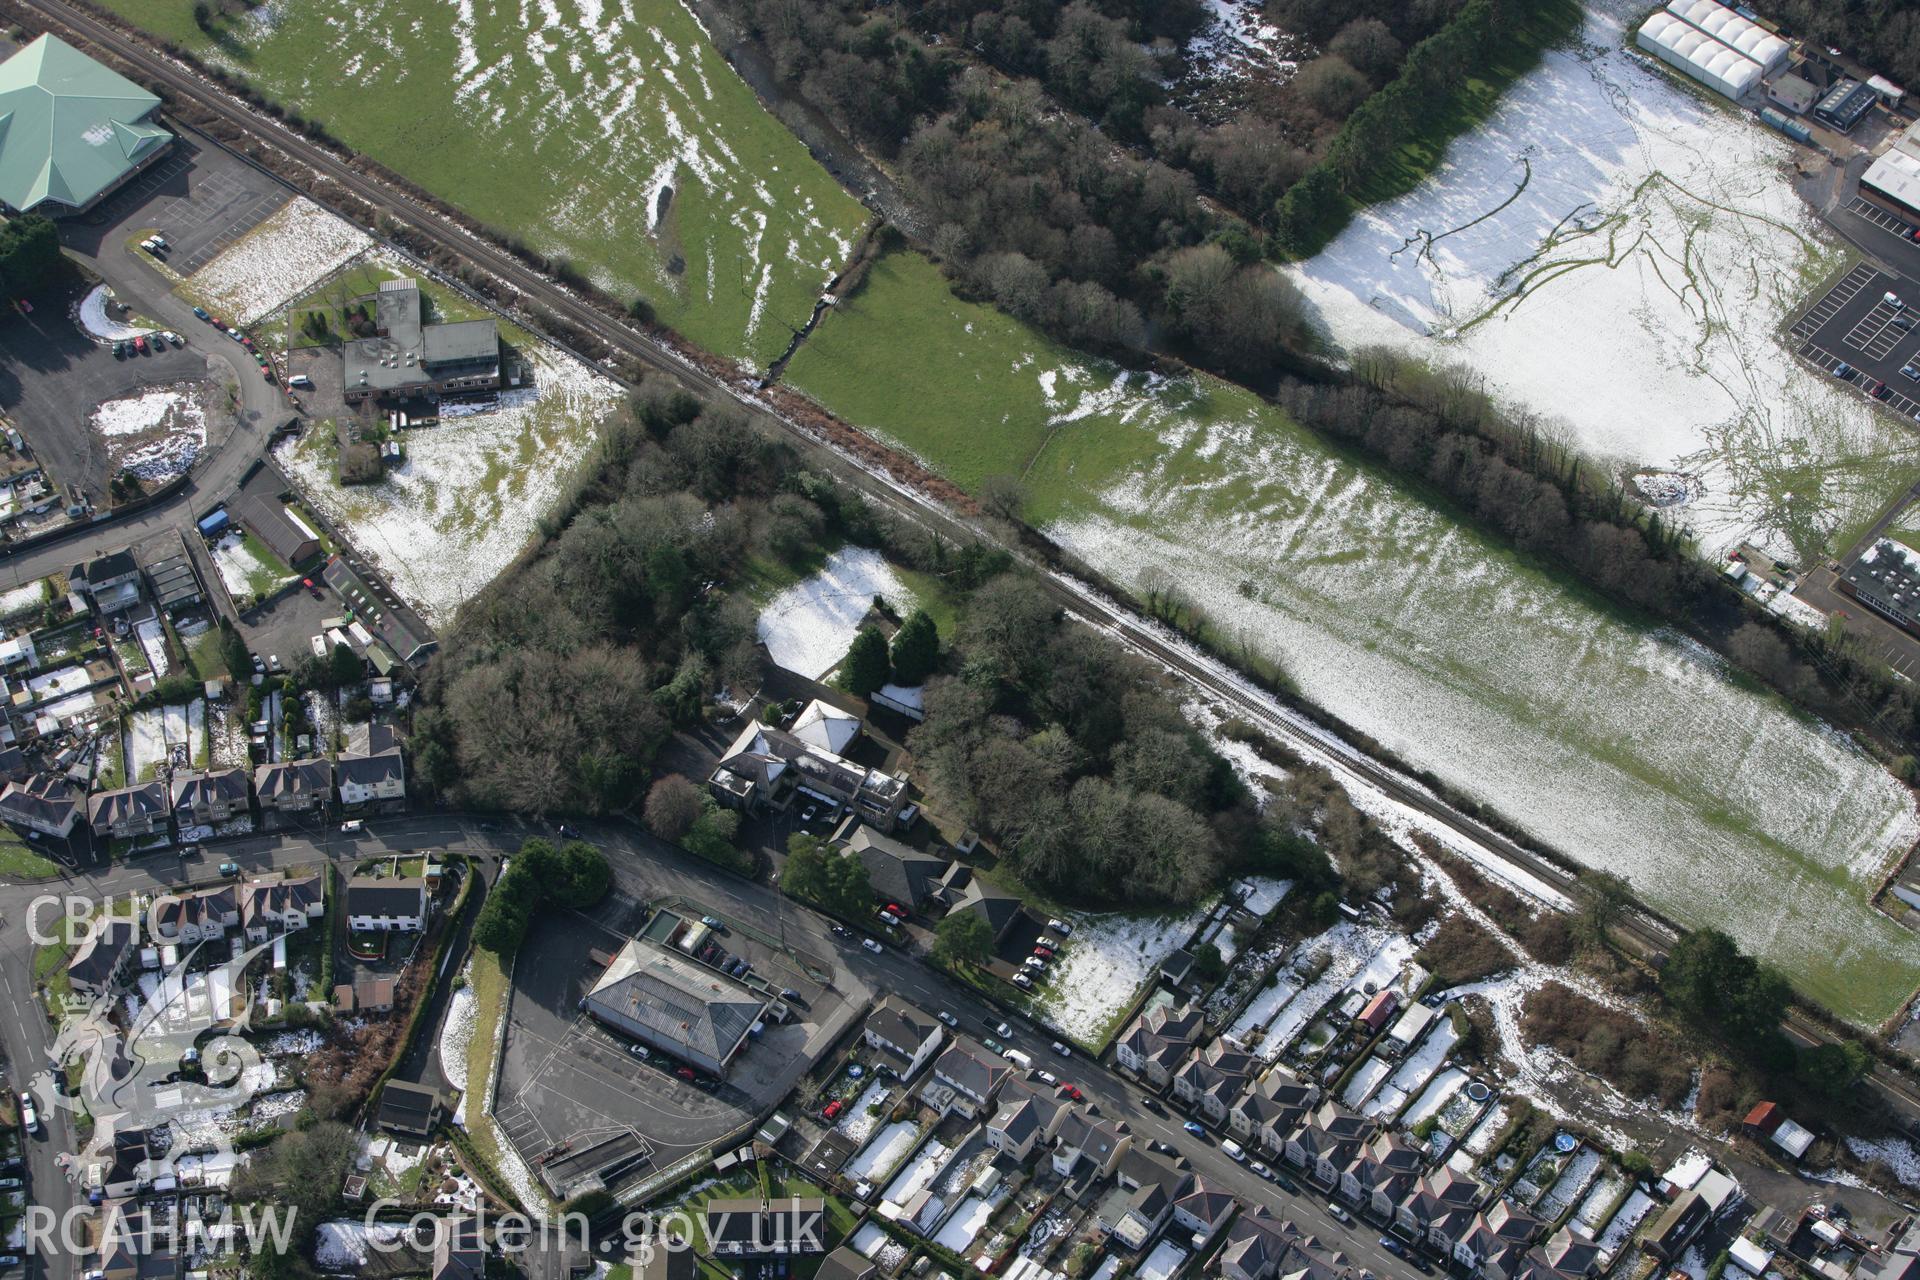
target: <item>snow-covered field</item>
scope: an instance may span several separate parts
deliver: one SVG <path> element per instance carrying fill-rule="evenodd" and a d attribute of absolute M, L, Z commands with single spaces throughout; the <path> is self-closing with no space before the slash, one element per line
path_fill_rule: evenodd
<path fill-rule="evenodd" d="M 1113 914 L 1075 917 L 1072 938 L 1044 991 L 1036 995 L 1045 1019 L 1054 1028 L 1084 1044 L 1096 1044 L 1114 1029 L 1111 1024 L 1156 973 L 1161 960 L 1186 942 L 1208 913 L 1206 907 L 1180 917 L 1148 917 Z"/>
<path fill-rule="evenodd" d="M 316 1237 L 314 1261 L 321 1270 L 332 1272 L 353 1272 L 365 1265 L 381 1245 L 389 1245 L 401 1239 L 406 1228 L 401 1224 L 379 1223 L 370 1228 L 363 1220 L 343 1219 L 320 1223 Z"/>
<path fill-rule="evenodd" d="M 161 481 L 186 472 L 206 442 L 206 413 L 203 394 L 197 386 L 185 383 L 100 402 L 89 415 L 89 426 L 105 439 L 110 469 L 130 471 L 144 480 Z"/>
<path fill-rule="evenodd" d="M 834 552 L 816 574 L 778 593 L 761 612 L 756 630 L 775 664 L 811 679 L 821 679 L 843 659 L 876 594 L 885 597 L 903 617 L 915 601 L 879 552 L 865 547 L 849 546 Z"/>
<path fill-rule="evenodd" d="M 502 393 L 500 408 L 405 435 L 406 458 L 377 484 L 341 486 L 336 479 L 330 427 L 321 423 L 275 452 L 304 496 L 380 567 L 404 599 L 435 627 L 450 625 L 459 606 L 489 583 L 535 537 L 538 519 L 550 508 L 593 441 L 599 424 L 620 400 L 618 386 L 580 362 L 544 345 L 524 349 L 534 368 L 534 387 Z"/>
<path fill-rule="evenodd" d="M 295 198 L 201 268 L 191 278 L 189 290 L 200 303 L 230 325 L 249 325 L 310 288 L 373 244 L 372 237 L 304 197 Z"/>
<path fill-rule="evenodd" d="M 244 75 L 272 96 L 337 129 L 350 146 L 424 185 L 488 225 L 511 227 L 541 252 L 570 260 L 616 298 L 646 297 L 666 322 L 709 350 L 764 366 L 782 351 L 828 281 L 845 263 L 868 215 L 758 101 L 709 41 L 692 9 L 673 0 L 543 0 L 537 5 L 495 0 L 270 0 L 197 47 L 201 55 Z M 147 0 L 112 0 L 130 19 L 142 21 Z M 423 127 L 423 122 L 454 121 L 459 128 Z"/>
<path fill-rule="evenodd" d="M 1860 395 L 1797 363 L 1775 332 L 1812 301 L 1812 287 L 1843 264 L 1845 254 L 1792 189 L 1793 163 L 1809 153 L 1717 100 L 1675 86 L 1671 72 L 1623 45 L 1644 8 L 1619 0 L 1594 0 L 1578 47 L 1555 50 L 1508 92 L 1484 126 L 1454 142 L 1440 171 L 1413 192 L 1363 212 L 1329 248 L 1293 271 L 1332 337 L 1346 349 L 1378 345 L 1472 368 L 1501 396 L 1565 424 L 1567 437 L 1592 458 L 1682 473 L 1683 518 L 1712 550 L 1749 536 L 1784 555 L 1813 559 L 1835 530 L 1852 528 L 1920 473 L 1920 454 L 1905 428 L 1872 411 Z"/>

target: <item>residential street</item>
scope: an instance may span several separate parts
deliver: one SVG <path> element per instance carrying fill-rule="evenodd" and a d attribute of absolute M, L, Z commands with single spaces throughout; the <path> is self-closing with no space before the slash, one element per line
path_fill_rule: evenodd
<path fill-rule="evenodd" d="M 331 823 L 292 834 L 247 836 L 212 846 L 198 859 L 183 861 L 169 854 L 42 884 L 0 884 L 0 917 L 7 926 L 0 944 L 0 985 L 9 1006 L 4 1040 L 16 1084 L 44 1064 L 51 1036 L 23 976 L 31 973 L 33 948 L 25 926 L 27 909 L 36 898 L 73 892 L 93 896 L 147 893 L 215 881 L 219 862 L 232 859 L 246 875 L 325 860 L 346 865 L 381 853 L 438 847 L 481 859 L 487 876 L 531 834 L 554 835 L 547 825 L 448 814 L 369 820 L 364 831 L 344 836 Z M 979 1039 L 1004 1017 L 970 992 L 900 952 L 874 957 L 854 941 L 833 939 L 821 917 L 762 884 L 744 881 L 626 825 L 583 822 L 583 834 L 607 850 L 624 876 L 637 874 L 653 889 L 708 902 L 737 920 L 806 948 L 833 946 L 840 962 L 876 991 L 893 991 L 928 1010 L 952 1012 L 964 1033 Z M 1103 1114 L 1128 1122 L 1140 1143 L 1164 1139 L 1185 1154 L 1199 1174 L 1256 1205 L 1261 1203 L 1341 1248 L 1375 1276 L 1413 1277 L 1413 1268 L 1378 1246 L 1379 1230 L 1363 1223 L 1343 1227 L 1328 1213 L 1324 1196 L 1292 1196 L 1228 1158 L 1214 1139 L 1198 1140 L 1184 1132 L 1179 1114 L 1155 1115 L 1142 1104 L 1143 1092 L 1108 1068 L 1081 1058 L 1065 1063 L 1052 1058 L 1049 1032 L 1017 1021 L 1012 1043 L 1081 1087 Z M 49 1133 L 31 1144 L 29 1171 L 32 1200 L 60 1211 L 72 1205 L 72 1190 L 52 1157 L 73 1144 L 63 1113 L 45 1116 Z M 63 1280 L 75 1273 L 70 1259 L 31 1259 L 29 1276 Z"/>

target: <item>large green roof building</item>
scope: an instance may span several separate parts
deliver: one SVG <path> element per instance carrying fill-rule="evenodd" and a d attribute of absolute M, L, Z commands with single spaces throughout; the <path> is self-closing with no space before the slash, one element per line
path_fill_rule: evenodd
<path fill-rule="evenodd" d="M 54 218 L 85 211 L 164 151 L 174 136 L 147 120 L 159 103 L 159 98 L 52 35 L 43 35 L 0 65 L 0 204 L 13 213 L 37 212 Z"/>

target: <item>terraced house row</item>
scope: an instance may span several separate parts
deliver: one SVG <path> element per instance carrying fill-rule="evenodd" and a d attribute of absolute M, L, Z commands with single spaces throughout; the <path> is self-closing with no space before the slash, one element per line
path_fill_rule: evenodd
<path fill-rule="evenodd" d="M 273 762 L 252 768 L 176 771 L 171 777 L 89 793 L 65 774 L 40 772 L 9 780 L 0 791 L 0 821 L 55 839 L 68 840 L 83 824 L 95 838 L 121 840 L 164 835 L 190 839 L 222 824 L 255 814 L 288 816 L 395 812 L 405 807 L 406 787 L 404 751 L 392 730 L 376 724 L 365 752 L 345 752 L 336 757 Z"/>

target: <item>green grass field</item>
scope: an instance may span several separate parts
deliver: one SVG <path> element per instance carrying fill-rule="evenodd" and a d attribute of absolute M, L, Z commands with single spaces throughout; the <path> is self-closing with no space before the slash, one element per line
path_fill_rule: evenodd
<path fill-rule="evenodd" d="M 989 309 L 955 299 L 929 263 L 897 253 L 877 265 L 862 293 L 832 311 L 788 369 L 792 382 L 834 410 L 894 441 L 969 488 L 998 471 L 1026 477 L 1034 519 L 1095 568 L 1126 584 L 1150 566 L 1167 570 L 1228 640 L 1280 665 L 1307 697 L 1579 860 L 1624 873 L 1651 903 L 1685 922 L 1721 924 L 1786 970 L 1806 993 L 1862 1023 L 1888 1018 L 1920 984 L 1920 945 L 1864 902 L 1891 857 L 1920 835 L 1909 796 L 1864 754 L 1724 670 L 1716 660 L 1529 562 L 1383 474 L 1336 451 L 1245 391 L 1207 378 L 1149 379 L 1067 351 Z"/>
<path fill-rule="evenodd" d="M 426 0 L 323 0 L 265 5 L 244 17 L 215 19 L 212 35 L 194 27 L 191 0 L 106 0 L 122 16 L 240 73 L 292 109 L 482 221 L 572 263 L 617 297 L 644 296 L 661 319 L 704 348 L 763 366 L 784 349 L 829 278 L 844 262 L 868 217 L 725 64 L 687 9 L 671 0 L 604 6 L 591 0 L 554 0 L 541 6 L 542 24 L 529 31 L 522 7 L 492 0 L 449 6 Z"/>

